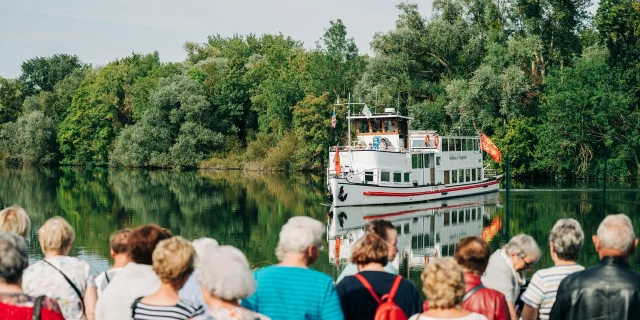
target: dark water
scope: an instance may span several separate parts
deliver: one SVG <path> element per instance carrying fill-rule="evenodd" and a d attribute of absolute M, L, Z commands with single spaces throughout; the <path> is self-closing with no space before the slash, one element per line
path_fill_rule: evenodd
<path fill-rule="evenodd" d="M 332 217 L 325 248 L 319 260 L 312 267 L 336 277 L 348 258 L 350 247 L 366 221 L 377 216 L 391 220 L 400 230 L 400 253 L 395 261 L 398 268 L 408 268 L 409 277 L 419 285 L 419 276 L 422 266 L 433 256 L 452 255 L 457 239 L 467 235 L 484 235 L 494 249 L 503 245 L 506 238 L 505 192 L 488 195 L 415 205 L 331 210 L 326 205 L 324 176 L 305 174 L 288 175 L 231 171 L 209 171 L 187 172 L 110 169 L 63 168 L 59 169 L 20 169 L 0 168 L 0 207 L 18 204 L 28 210 L 32 223 L 30 246 L 31 259 L 38 259 L 42 256 L 37 240 L 37 230 L 47 218 L 59 215 L 68 220 L 75 229 L 76 239 L 71 253 L 88 261 L 97 272 L 106 269 L 109 263 L 108 235 L 119 229 L 154 222 L 188 239 L 211 236 L 223 244 L 235 245 L 246 254 L 252 266 L 259 267 L 277 262 L 274 252 L 280 227 L 292 216 L 305 215 L 325 222 Z M 512 184 L 510 234 L 528 233 L 536 239 L 543 251 L 543 258 L 533 269 L 552 266 L 552 262 L 548 255 L 548 232 L 558 218 L 572 217 L 581 222 L 588 238 L 580 261 L 585 266 L 596 264 L 597 258 L 590 237 L 596 230 L 601 219 L 602 199 L 601 186 L 596 182 L 569 183 L 565 182 L 534 181 Z M 606 213 L 628 213 L 636 226 L 640 225 L 640 191 L 634 184 L 610 183 L 606 200 Z M 634 267 L 640 267 L 640 257 L 635 255 L 631 262 Z M 341 241 L 336 245 L 336 236 Z"/>

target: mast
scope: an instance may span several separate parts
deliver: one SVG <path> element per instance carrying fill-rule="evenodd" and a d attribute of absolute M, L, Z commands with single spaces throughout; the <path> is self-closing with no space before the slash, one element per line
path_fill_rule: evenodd
<path fill-rule="evenodd" d="M 348 105 L 347 103 L 348 111 L 348 115 L 347 119 L 348 125 L 348 146 L 351 147 L 351 122 L 349 118 L 350 116 L 350 93 L 349 91 L 348 100 Z"/>

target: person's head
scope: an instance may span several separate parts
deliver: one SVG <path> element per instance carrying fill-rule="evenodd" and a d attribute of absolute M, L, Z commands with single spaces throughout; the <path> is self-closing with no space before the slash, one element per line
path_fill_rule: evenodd
<path fill-rule="evenodd" d="M 601 259 L 607 256 L 611 256 L 627 258 L 635 251 L 638 243 L 631 221 L 625 214 L 608 215 L 598 227 L 597 234 L 592 237 L 595 248 Z"/>
<path fill-rule="evenodd" d="M 556 222 L 551 231 L 549 239 L 550 241 L 550 251 L 553 260 L 576 261 L 584 243 L 584 234 L 581 225 L 577 220 L 569 218 L 561 219 Z"/>
<path fill-rule="evenodd" d="M 528 269 L 540 259 L 541 253 L 536 241 L 530 236 L 525 234 L 518 234 L 509 241 L 504 247 L 504 249 L 511 258 L 515 271 L 521 271 Z"/>
<path fill-rule="evenodd" d="M 194 269 L 194 263 L 196 256 L 195 250 L 190 242 L 179 236 L 176 236 L 160 241 L 157 245 L 152 255 L 153 264 L 152 268 L 162 282 L 167 283 L 171 283 L 178 289 L 182 287 Z"/>
<path fill-rule="evenodd" d="M 23 272 L 28 267 L 28 249 L 24 238 L 12 232 L 0 232 L 0 283 L 20 285 Z"/>
<path fill-rule="evenodd" d="M 325 229 L 322 223 L 309 217 L 301 216 L 290 218 L 286 224 L 282 228 L 279 235 L 279 241 L 276 250 L 276 255 L 281 262 L 288 255 L 301 255 L 306 256 L 308 265 L 316 261 L 319 254 L 319 248 Z"/>
<path fill-rule="evenodd" d="M 139 227 L 133 230 L 127 239 L 128 245 L 128 250 L 127 252 L 131 260 L 136 263 L 141 264 L 152 265 L 152 255 L 158 243 L 161 241 L 172 237 L 170 231 L 154 224 L 148 224 Z"/>
<path fill-rule="evenodd" d="M 198 261 L 199 257 L 205 256 L 206 255 L 219 247 L 218 243 L 215 239 L 203 237 L 192 241 L 192 244 L 195 250 L 197 256 L 196 261 Z M 197 262 L 196 264 L 196 269 L 199 264 Z"/>
<path fill-rule="evenodd" d="M 397 231 L 390 221 L 384 220 L 372 220 L 367 224 L 366 229 L 366 233 L 374 233 L 385 240 L 388 246 L 388 257 L 389 261 L 394 260 L 396 255 L 398 251 L 397 246 L 398 235 Z"/>
<path fill-rule="evenodd" d="M 376 234 L 374 233 L 368 233 L 356 242 L 352 250 L 351 258 L 351 262 L 359 266 L 369 265 L 367 264 L 376 263 L 386 267 L 389 260 L 388 255 L 388 246 L 385 240 Z"/>
<path fill-rule="evenodd" d="M 23 208 L 16 206 L 11 206 L 13 207 L 8 207 L 0 211 L 0 232 L 12 232 L 21 236 L 25 239 L 29 237 L 29 234 L 31 226 L 29 216 Z"/>
<path fill-rule="evenodd" d="M 428 303 L 430 309 L 446 309 L 460 307 L 465 293 L 465 284 L 461 268 L 452 257 L 444 257 L 427 264 L 421 276 L 423 284 L 423 292 L 425 293 Z"/>
<path fill-rule="evenodd" d="M 221 246 L 207 252 L 203 256 L 199 256 L 197 266 L 197 277 L 201 287 L 201 291 L 206 302 L 207 297 L 213 297 L 224 300 L 231 301 L 236 301 L 250 296 L 256 291 L 256 282 L 254 278 L 247 259 L 241 251 L 231 246 Z"/>
<path fill-rule="evenodd" d="M 457 263 L 467 272 L 472 272 L 478 274 L 482 274 L 484 273 L 491 255 L 491 250 L 487 242 L 480 237 L 476 236 L 470 236 L 460 239 L 457 243 L 454 256 Z"/>
<path fill-rule="evenodd" d="M 131 229 L 127 228 L 120 230 L 110 236 L 109 242 L 110 244 L 110 252 L 112 259 L 119 255 L 127 255 L 128 247 L 128 238 L 132 231 Z"/>
<path fill-rule="evenodd" d="M 70 224 L 62 217 L 57 216 L 47 220 L 38 231 L 38 239 L 43 253 L 48 254 L 67 255 L 69 252 L 75 237 L 74 231 Z"/>

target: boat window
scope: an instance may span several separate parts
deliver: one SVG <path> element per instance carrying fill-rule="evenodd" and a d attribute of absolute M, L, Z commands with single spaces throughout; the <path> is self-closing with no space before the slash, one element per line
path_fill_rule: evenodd
<path fill-rule="evenodd" d="M 476 210 L 474 207 L 472 210 L 471 208 L 472 220 L 476 220 Z"/>
<path fill-rule="evenodd" d="M 449 145 L 449 139 L 441 139 L 442 143 L 441 150 L 444 151 L 448 151 Z"/>
<path fill-rule="evenodd" d="M 410 231 L 410 225 L 411 224 L 407 223 L 405 224 L 404 225 L 404 234 L 408 234 Z"/>
<path fill-rule="evenodd" d="M 445 212 L 444 215 L 444 219 L 443 224 L 444 226 L 448 226 L 450 223 L 450 212 Z M 436 241 L 439 241 L 439 234 L 437 234 L 436 239 L 437 237 Z"/>
<path fill-rule="evenodd" d="M 436 165 L 439 166 L 440 166 L 440 158 L 442 157 L 436 157 Z"/>
<path fill-rule="evenodd" d="M 426 168 L 430 168 L 430 164 L 429 157 L 430 159 L 430 154 L 425 154 L 424 157 L 425 158 L 424 161 L 424 167 Z"/>
<path fill-rule="evenodd" d="M 470 169 L 466 169 L 465 180 L 466 182 L 470 182 L 471 178 Z"/>
<path fill-rule="evenodd" d="M 473 139 L 474 147 L 474 151 L 479 151 L 479 139 Z"/>
<path fill-rule="evenodd" d="M 465 221 L 471 221 L 471 213 L 470 209 L 465 209 Z"/>
<path fill-rule="evenodd" d="M 372 171 L 365 171 L 365 182 L 373 182 L 374 180 L 374 176 Z"/>
<path fill-rule="evenodd" d="M 469 139 L 463 139 L 465 138 L 461 139 L 461 151 L 468 151 L 469 149 L 468 150 L 466 141 Z"/>
<path fill-rule="evenodd" d="M 444 171 L 444 184 L 450 184 L 450 171 Z"/>
<path fill-rule="evenodd" d="M 453 184 L 454 182 L 454 184 L 458 182 L 457 178 L 458 174 L 457 176 L 457 170 L 452 170 L 451 174 L 452 182 Z"/>
<path fill-rule="evenodd" d="M 464 169 L 459 169 L 458 172 L 459 182 L 462 183 L 464 182 Z"/>
<path fill-rule="evenodd" d="M 478 180 L 482 180 L 481 172 L 481 168 L 476 168 L 477 174 L 477 176 Z"/>
<path fill-rule="evenodd" d="M 374 133 L 378 133 L 382 132 L 382 125 L 380 120 L 378 119 L 373 119 L 372 121 L 371 119 L 372 132 Z"/>
<path fill-rule="evenodd" d="M 370 132 L 369 127 L 369 122 L 366 120 L 359 120 L 358 123 L 358 127 L 359 133 L 368 133 Z"/>
<path fill-rule="evenodd" d="M 467 150 L 470 151 L 474 151 L 475 149 L 473 147 L 473 143 L 474 139 L 466 139 L 467 141 L 466 140 L 467 146 Z"/>
<path fill-rule="evenodd" d="M 395 120 L 384 120 L 384 131 L 387 133 L 396 133 L 396 127 Z"/>
<path fill-rule="evenodd" d="M 382 171 L 381 174 L 380 178 L 381 182 L 389 182 L 390 180 L 390 173 L 386 171 Z"/>
<path fill-rule="evenodd" d="M 422 154 L 418 154 L 418 168 L 424 168 L 423 154 L 422 156 Z"/>
<path fill-rule="evenodd" d="M 398 183 L 402 182 L 402 173 L 400 172 L 394 172 L 393 175 L 393 182 Z"/>
<path fill-rule="evenodd" d="M 422 140 L 411 140 L 411 144 L 412 148 L 424 148 L 424 141 Z"/>
<path fill-rule="evenodd" d="M 455 139 L 455 149 L 456 151 L 460 151 L 462 150 L 461 147 L 461 139 Z"/>
<path fill-rule="evenodd" d="M 398 235 L 402 234 L 402 230 L 401 226 L 397 226 L 396 229 Z"/>
<path fill-rule="evenodd" d="M 404 182 L 407 183 L 411 183 L 410 178 L 410 172 L 404 172 Z"/>
<path fill-rule="evenodd" d="M 418 168 L 418 157 L 421 155 L 417 154 L 412 154 L 412 169 L 414 169 Z"/>
<path fill-rule="evenodd" d="M 471 172 L 471 179 L 472 181 L 476 181 L 477 180 L 476 169 L 472 169 Z"/>
<path fill-rule="evenodd" d="M 453 211 L 452 212 L 452 216 L 451 220 L 452 224 L 457 224 L 458 222 L 458 212 L 459 211 L 455 210 Z"/>

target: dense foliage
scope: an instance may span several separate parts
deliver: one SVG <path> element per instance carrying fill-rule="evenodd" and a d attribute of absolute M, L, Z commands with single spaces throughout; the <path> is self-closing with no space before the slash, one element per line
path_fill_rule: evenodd
<path fill-rule="evenodd" d="M 594 17 L 585 10 L 591 5 L 588 0 L 508 0 L 500 3 L 488 0 L 435 0 L 430 17 L 420 15 L 417 4 L 401 3 L 395 29 L 376 34 L 371 42 L 372 55 L 361 55 L 341 20 L 332 21 L 313 49 L 305 49 L 302 43 L 284 35 L 209 36 L 205 43 L 185 43 L 186 59 L 180 63 L 162 63 L 157 53 L 135 54 L 100 67 L 86 66 L 77 56 L 63 55 L 33 58 L 22 63 L 22 75 L 16 79 L 0 78 L 0 156 L 9 161 L 32 164 L 103 165 L 138 167 L 214 167 L 289 170 L 321 170 L 327 163 L 328 145 L 346 144 L 346 106 L 337 106 L 338 122 L 335 130 L 329 125 L 334 101 L 362 100 L 374 108 L 395 107 L 414 118 L 413 129 L 437 129 L 441 134 L 474 135 L 484 130 L 504 153 L 510 155 L 515 175 L 543 175 L 563 177 L 589 177 L 601 174 L 605 157 L 612 176 L 636 180 L 640 175 L 640 3 L 636 0 L 602 0 Z"/>

